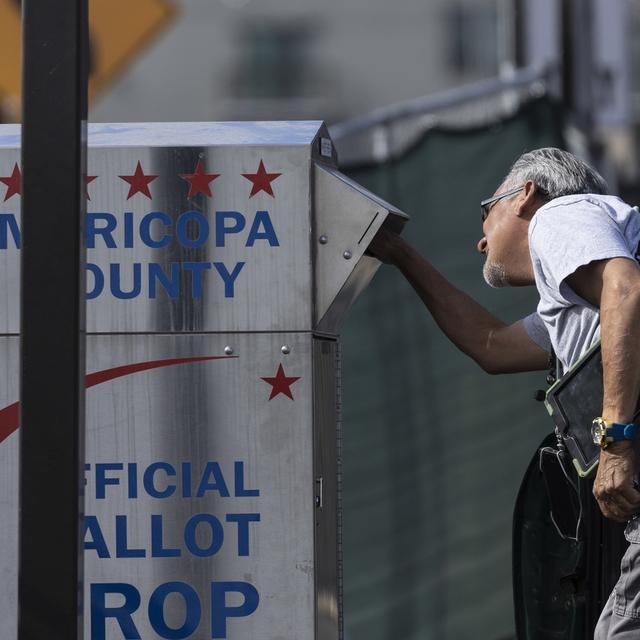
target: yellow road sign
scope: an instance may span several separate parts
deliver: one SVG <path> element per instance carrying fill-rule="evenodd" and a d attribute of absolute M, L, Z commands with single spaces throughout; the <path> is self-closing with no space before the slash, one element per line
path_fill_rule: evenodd
<path fill-rule="evenodd" d="M 114 77 L 128 65 L 136 54 L 168 24 L 175 14 L 174 6 L 167 0 L 89 0 L 90 58 L 91 68 L 89 88 L 90 98 L 104 89 Z M 14 0 L 0 0 L 0 93 L 13 112 L 18 113 L 21 93 L 21 21 L 18 2 Z"/>
<path fill-rule="evenodd" d="M 5 101 L 10 103 L 6 106 L 17 113 L 20 101 L 21 81 L 21 25 L 18 5 L 10 0 L 0 0 L 0 91 Z"/>

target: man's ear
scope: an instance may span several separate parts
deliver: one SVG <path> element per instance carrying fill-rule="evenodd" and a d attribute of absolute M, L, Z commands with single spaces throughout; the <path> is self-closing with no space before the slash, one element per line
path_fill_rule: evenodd
<path fill-rule="evenodd" d="M 517 216 L 523 218 L 530 219 L 539 207 L 540 203 L 538 195 L 538 189 L 535 183 L 531 180 L 526 180 L 523 191 L 519 194 L 517 202 L 516 211 Z"/>

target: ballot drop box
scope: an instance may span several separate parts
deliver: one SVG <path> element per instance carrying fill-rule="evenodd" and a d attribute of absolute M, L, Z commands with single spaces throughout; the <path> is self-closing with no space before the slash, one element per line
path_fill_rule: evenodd
<path fill-rule="evenodd" d="M 87 324 L 86 433 L 83 606 L 86 639 L 139 639 L 330 640 L 341 638 L 340 383 L 338 331 L 348 309 L 373 276 L 380 263 L 364 251 L 383 223 L 399 231 L 406 216 L 336 171 L 336 154 L 326 127 L 320 122 L 103 124 L 90 126 L 85 219 Z M 0 639 L 15 640 L 17 632 L 19 389 L 20 138 L 17 126 L 0 126 L 0 520 Z M 56 474 L 50 478 L 50 498 L 56 501 Z M 47 544 L 47 522 L 42 522 L 42 544 Z M 56 376 L 55 362 L 41 376 Z M 51 429 L 61 428 L 52 414 Z"/>

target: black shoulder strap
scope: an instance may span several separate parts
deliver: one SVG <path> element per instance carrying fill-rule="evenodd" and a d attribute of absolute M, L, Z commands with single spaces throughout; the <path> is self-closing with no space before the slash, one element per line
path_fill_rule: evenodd
<path fill-rule="evenodd" d="M 557 357 L 553 348 L 554 347 L 550 347 L 550 352 L 548 364 L 548 372 L 546 377 L 546 381 L 549 386 L 553 385 L 556 381 L 558 377 Z"/>

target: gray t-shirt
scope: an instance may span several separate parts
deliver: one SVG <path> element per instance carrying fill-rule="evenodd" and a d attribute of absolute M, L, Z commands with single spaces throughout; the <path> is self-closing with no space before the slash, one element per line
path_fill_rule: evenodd
<path fill-rule="evenodd" d="M 552 346 L 564 370 L 573 364 L 599 337 L 600 323 L 599 310 L 575 293 L 565 280 L 580 267 L 594 261 L 617 257 L 634 259 L 640 238 L 640 210 L 630 206 L 617 197 L 591 194 L 558 197 L 540 208 L 529 225 L 529 243 L 536 285 L 540 298 L 536 312 L 523 319 L 524 327 L 528 335 L 547 352 Z"/>

